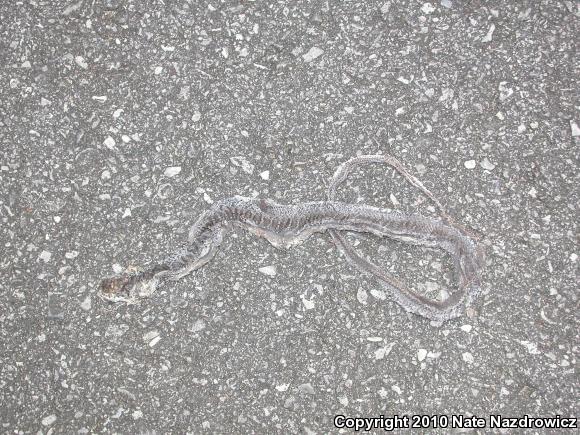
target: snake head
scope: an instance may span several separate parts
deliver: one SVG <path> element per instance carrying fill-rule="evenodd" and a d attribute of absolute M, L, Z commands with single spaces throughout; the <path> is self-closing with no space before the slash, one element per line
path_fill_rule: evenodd
<path fill-rule="evenodd" d="M 130 292 L 131 286 L 133 280 L 131 275 L 120 275 L 122 276 L 111 277 L 103 279 L 99 286 L 99 294 L 105 299 L 112 302 L 127 301 L 132 299 L 131 290 Z"/>
<path fill-rule="evenodd" d="M 102 298 L 112 302 L 125 302 L 129 304 L 136 304 L 140 298 L 146 298 L 151 296 L 159 283 L 158 273 L 166 269 L 153 268 L 153 269 L 143 271 L 143 270 L 134 271 L 117 276 L 103 279 L 99 286 L 99 293 Z"/>

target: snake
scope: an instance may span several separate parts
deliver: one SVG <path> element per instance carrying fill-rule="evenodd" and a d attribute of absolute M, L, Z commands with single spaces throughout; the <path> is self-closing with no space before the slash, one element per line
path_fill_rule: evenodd
<path fill-rule="evenodd" d="M 405 311 L 431 320 L 440 322 L 460 317 L 481 292 L 481 276 L 485 261 L 485 253 L 479 238 L 453 220 L 433 194 L 394 157 L 387 155 L 362 155 L 348 160 L 337 168 L 327 189 L 327 200 L 288 204 L 281 204 L 269 198 L 236 196 L 219 200 L 213 203 L 210 208 L 201 214 L 189 230 L 187 241 L 164 259 L 146 268 L 130 271 L 101 280 L 98 291 L 102 298 L 111 302 L 137 303 L 140 299 L 149 297 L 165 282 L 178 280 L 209 263 L 215 255 L 226 236 L 236 228 L 242 228 L 257 236 L 265 239 L 276 248 L 288 249 L 301 244 L 315 233 L 328 233 L 346 260 L 359 272 L 374 277 L 379 283 Z M 456 289 L 447 293 L 447 297 L 441 300 L 430 298 L 413 290 L 359 253 L 344 235 L 349 232 L 364 233 L 401 242 L 440 250 L 449 255 L 453 264 Z M 436 218 L 363 204 L 355 204 L 336 200 L 337 189 L 357 166 L 381 162 L 392 167 L 401 174 L 406 181 L 419 190 L 436 205 L 440 215 Z"/>

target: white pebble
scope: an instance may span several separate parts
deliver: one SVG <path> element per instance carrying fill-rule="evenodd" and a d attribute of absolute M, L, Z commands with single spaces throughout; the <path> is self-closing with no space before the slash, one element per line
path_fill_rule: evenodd
<path fill-rule="evenodd" d="M 575 253 L 572 253 L 569 258 L 570 258 L 570 261 L 574 263 L 577 261 L 578 257 L 579 256 Z"/>
<path fill-rule="evenodd" d="M 112 149 L 115 147 L 115 140 L 111 137 L 110 136 L 106 138 L 103 143 L 107 148 Z"/>
<path fill-rule="evenodd" d="M 258 271 L 263 274 L 268 276 L 273 277 L 277 274 L 277 271 L 276 266 L 270 265 L 271 266 L 267 266 L 259 268 Z"/>
<path fill-rule="evenodd" d="M 389 355 L 394 346 L 394 343 L 390 343 L 385 346 L 380 348 L 375 351 L 375 358 L 376 360 L 380 360 Z"/>
<path fill-rule="evenodd" d="M 305 62 L 310 62 L 315 59 L 322 55 L 325 52 L 320 48 L 313 46 L 307 53 L 302 56 Z"/>
<path fill-rule="evenodd" d="M 415 168 L 419 174 L 420 175 L 424 175 L 426 172 L 426 168 L 424 164 L 423 164 L 420 163 L 415 165 Z"/>
<path fill-rule="evenodd" d="M 472 354 L 468 352 L 466 352 L 462 354 L 462 356 L 463 360 L 468 363 L 472 363 L 474 362 L 474 358 Z"/>
<path fill-rule="evenodd" d="M 42 425 L 47 426 L 49 426 L 53 424 L 57 419 L 56 415 L 52 414 L 54 415 L 50 415 L 42 419 Z"/>
<path fill-rule="evenodd" d="M 175 166 L 173 167 L 169 167 L 165 169 L 164 174 L 167 177 L 173 177 L 179 174 L 180 173 L 182 168 L 179 166 Z"/>
<path fill-rule="evenodd" d="M 139 410 L 137 410 L 132 413 L 132 418 L 135 420 L 137 420 L 143 417 L 143 412 Z"/>
<path fill-rule="evenodd" d="M 313 386 L 312 387 L 311 383 L 306 383 L 298 386 L 298 390 L 303 393 L 310 394 L 314 394 L 315 392 Z"/>
<path fill-rule="evenodd" d="M 483 169 L 488 170 L 490 171 L 494 169 L 496 165 L 495 165 L 489 161 L 489 160 L 486 156 L 480 163 L 480 165 Z"/>
<path fill-rule="evenodd" d="M 159 332 L 157 330 L 153 330 L 148 332 L 143 335 L 143 341 L 147 343 L 150 342 L 159 336 Z"/>
<path fill-rule="evenodd" d="M 418 361 L 422 361 L 426 358 L 427 354 L 428 353 L 426 349 L 420 348 L 417 353 L 417 357 Z"/>
<path fill-rule="evenodd" d="M 461 330 L 465 332 L 470 332 L 472 330 L 472 326 L 468 324 L 465 324 L 460 327 Z"/>
<path fill-rule="evenodd" d="M 384 300 L 386 299 L 386 295 L 384 291 L 375 289 L 371 289 L 373 290 L 370 290 L 370 294 L 375 298 L 379 300 Z"/>
<path fill-rule="evenodd" d="M 123 111 L 123 109 L 116 109 L 113 113 L 113 117 L 115 118 L 119 118 L 121 114 Z"/>
<path fill-rule="evenodd" d="M 502 102 L 508 99 L 513 93 L 514 92 L 512 88 L 507 87 L 507 82 L 504 81 L 500 82 L 500 83 L 498 88 L 500 92 L 499 98 Z"/>
<path fill-rule="evenodd" d="M 111 174 L 109 170 L 104 170 L 101 175 L 101 179 L 106 180 L 110 179 L 111 178 Z"/>
<path fill-rule="evenodd" d="M 52 256 L 51 252 L 44 250 L 43 250 L 39 256 L 39 258 L 45 262 L 45 263 L 49 262 Z"/>
<path fill-rule="evenodd" d="M 30 61 L 27 60 L 25 61 L 20 65 L 24 68 L 31 68 L 31 64 Z"/>
<path fill-rule="evenodd" d="M 529 354 L 535 355 L 540 354 L 540 351 L 538 349 L 536 344 L 529 341 L 524 341 L 519 341 L 519 343 L 527 349 Z"/>
<path fill-rule="evenodd" d="M 69 252 L 66 252 L 65 254 L 65 258 L 69 259 L 73 259 L 77 257 L 79 253 L 77 252 L 79 251 L 73 251 Z"/>
<path fill-rule="evenodd" d="M 315 304 L 312 300 L 306 299 L 307 298 L 303 295 L 300 296 L 300 297 L 306 310 L 310 310 L 315 308 Z"/>
<path fill-rule="evenodd" d="M 424 3 L 421 9 L 422 12 L 426 14 L 430 14 L 435 11 L 435 8 L 431 3 L 427 2 L 428 3 Z"/>
<path fill-rule="evenodd" d="M 267 170 L 259 174 L 262 179 L 265 180 L 269 180 L 270 174 L 271 173 Z"/>
<path fill-rule="evenodd" d="M 162 73 L 163 69 L 163 67 L 159 66 L 157 66 L 154 71 L 155 75 L 158 75 Z"/>
<path fill-rule="evenodd" d="M 83 311 L 88 311 L 90 310 L 92 305 L 92 301 L 90 296 L 87 296 L 84 300 L 80 305 L 81 309 L 85 310 Z"/>
<path fill-rule="evenodd" d="M 359 288 L 357 292 L 357 299 L 362 305 L 367 304 L 368 296 L 367 292 L 362 288 Z"/>
<path fill-rule="evenodd" d="M 201 113 L 199 111 L 195 111 L 192 116 L 192 121 L 197 122 L 201 119 Z"/>
<path fill-rule="evenodd" d="M 80 67 L 84 69 L 88 69 L 88 65 L 84 58 L 81 56 L 76 56 L 75 59 L 75 63 Z"/>
<path fill-rule="evenodd" d="M 580 136 L 580 128 L 576 122 L 572 120 L 570 122 L 571 129 L 571 133 L 573 137 L 575 137 Z"/>
<path fill-rule="evenodd" d="M 209 204 L 213 204 L 214 202 L 213 200 L 207 192 L 204 192 L 203 195 L 204 201 Z"/>
<path fill-rule="evenodd" d="M 289 386 L 289 384 L 280 384 L 275 386 L 275 389 L 280 392 L 284 392 L 288 390 Z"/>
<path fill-rule="evenodd" d="M 475 160 L 468 160 L 464 162 L 464 164 L 465 168 L 470 169 L 474 169 L 476 165 L 476 164 Z"/>
<path fill-rule="evenodd" d="M 493 34 L 495 30 L 495 25 L 493 24 L 491 24 L 489 29 L 486 35 L 482 38 L 482 42 L 491 42 L 493 37 Z"/>

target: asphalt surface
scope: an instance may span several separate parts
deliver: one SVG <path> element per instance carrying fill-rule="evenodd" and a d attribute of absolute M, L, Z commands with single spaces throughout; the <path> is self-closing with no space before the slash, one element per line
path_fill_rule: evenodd
<path fill-rule="evenodd" d="M 579 6 L 573 1 L 347 1 L 207 2 L 185 1 L 32 1 L 0 3 L 0 276 L 0 432 L 5 433 L 335 433 L 334 416 L 369 417 L 402 415 L 578 417 L 578 299 L 578 90 L 574 56 L 579 33 Z M 482 297 L 459 319 L 439 325 L 405 313 L 373 279 L 362 276 L 343 260 L 327 234 L 317 236 L 286 252 L 242 231 L 224 241 L 223 249 L 207 267 L 133 306 L 107 304 L 97 296 L 96 287 L 101 278 L 163 258 L 185 240 L 188 228 L 213 200 L 237 195 L 268 197 L 286 203 L 325 199 L 327 183 L 337 165 L 356 154 L 380 152 L 395 155 L 437 195 L 454 218 L 481 236 L 488 252 Z M 441 253 L 368 237 L 352 238 L 362 250 L 418 290 L 437 294 L 450 281 L 451 264 Z M 387 168 L 373 167 L 360 172 L 344 186 L 343 199 L 432 215 L 434 209 Z M 452 433 L 450 427 L 429 432 Z"/>

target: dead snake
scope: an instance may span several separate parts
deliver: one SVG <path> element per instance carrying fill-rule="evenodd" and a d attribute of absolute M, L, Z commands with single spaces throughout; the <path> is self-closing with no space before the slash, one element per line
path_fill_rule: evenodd
<path fill-rule="evenodd" d="M 212 259 L 226 234 L 236 227 L 241 227 L 265 239 L 277 248 L 288 248 L 301 243 L 313 234 L 328 231 L 346 258 L 357 270 L 375 277 L 391 294 L 394 300 L 407 311 L 437 321 L 443 321 L 460 316 L 465 308 L 472 303 L 479 292 L 481 271 L 484 263 L 482 247 L 468 231 L 453 221 L 433 195 L 392 156 L 368 155 L 354 158 L 342 164 L 335 173 L 328 190 L 328 200 L 290 205 L 279 204 L 269 199 L 249 198 L 238 196 L 218 201 L 200 216 L 189 232 L 188 242 L 166 259 L 145 270 L 103 279 L 99 288 L 101 296 L 110 301 L 135 302 L 138 298 L 150 296 L 162 281 L 177 280 L 193 271 L 202 267 Z M 345 231 L 361 232 L 446 251 L 453 261 L 458 287 L 447 299 L 440 301 L 428 298 L 409 289 L 402 283 L 359 254 L 343 235 Z M 405 179 L 433 201 L 439 210 L 442 220 L 359 204 L 351 204 L 335 200 L 336 189 L 356 166 L 368 163 L 384 163 L 394 167 Z"/>

